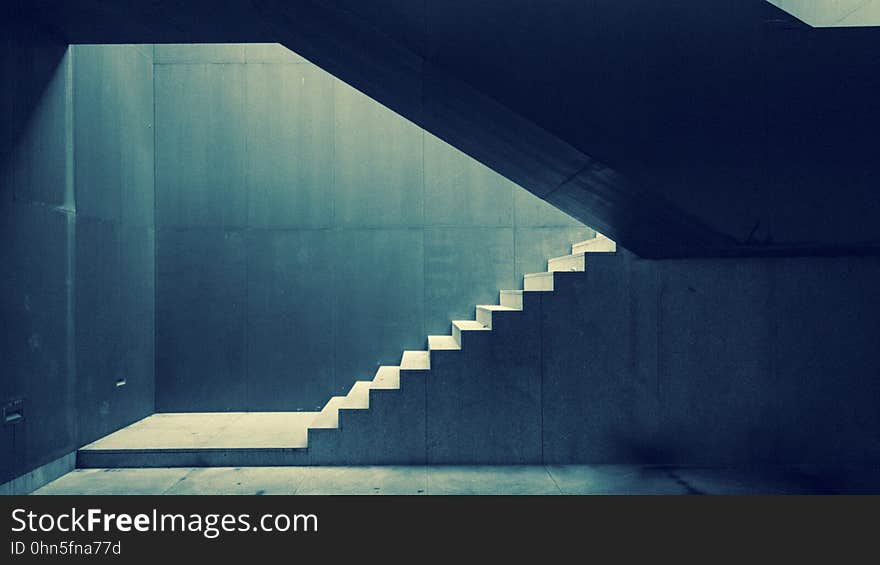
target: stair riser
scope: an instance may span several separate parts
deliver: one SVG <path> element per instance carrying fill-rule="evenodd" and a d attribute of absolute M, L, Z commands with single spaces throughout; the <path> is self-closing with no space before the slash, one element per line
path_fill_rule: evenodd
<path fill-rule="evenodd" d="M 510 293 L 500 292 L 499 295 L 499 303 L 503 306 L 520 309 L 523 309 L 524 305 L 524 298 L 522 293 Z"/>
<path fill-rule="evenodd" d="M 454 351 L 459 349 L 458 343 L 455 341 L 454 337 L 450 335 L 451 336 L 429 336 L 428 340 L 426 340 L 427 348 L 431 353 L 438 351 L 447 351 L 452 350 Z"/>
<path fill-rule="evenodd" d="M 476 309 L 476 320 L 485 326 L 491 329 L 492 325 L 493 316 L 494 312 L 480 309 Z"/>
<path fill-rule="evenodd" d="M 377 381 L 373 381 L 371 387 L 374 390 L 396 390 L 400 388 L 399 381 L 399 376 L 396 378 L 387 378 L 381 382 Z"/>
<path fill-rule="evenodd" d="M 348 408 L 361 409 L 369 408 L 369 403 L 370 397 L 369 393 L 370 389 L 370 383 L 362 381 L 358 381 L 349 392 L 344 403 L 344 407 Z"/>
<path fill-rule="evenodd" d="M 453 324 L 452 327 L 452 334 L 455 341 L 461 346 L 463 341 L 462 337 L 463 333 L 467 333 L 466 332 L 462 332 L 458 327 Z"/>
<path fill-rule="evenodd" d="M 603 240 L 582 244 L 577 244 L 572 247 L 572 254 L 581 253 L 613 253 L 617 251 L 616 247 L 616 243 L 610 240 Z"/>
<path fill-rule="evenodd" d="M 540 277 L 530 277 L 524 278 L 524 290 L 529 291 L 550 291 L 554 290 L 554 276 L 542 276 Z"/>
<path fill-rule="evenodd" d="M 584 254 L 574 255 L 574 256 L 552 259 L 548 261 L 548 271 L 553 272 L 580 271 L 585 271 L 585 259 Z"/>
<path fill-rule="evenodd" d="M 308 449 L 240 449 L 184 450 L 141 450 L 103 451 L 86 450 L 77 452 L 77 468 L 151 468 L 174 467 L 234 467 L 257 466 L 293 466 L 310 464 Z"/>

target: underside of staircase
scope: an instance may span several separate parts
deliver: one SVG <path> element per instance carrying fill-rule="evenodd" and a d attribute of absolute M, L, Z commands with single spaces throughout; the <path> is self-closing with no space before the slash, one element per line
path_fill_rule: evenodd
<path fill-rule="evenodd" d="M 77 466 L 109 468 L 133 467 L 319 465 L 416 464 L 524 464 L 544 462 L 542 343 L 544 301 L 553 301 L 555 290 L 583 275 L 589 262 L 617 256 L 616 242 L 598 234 L 593 239 L 573 244 L 570 255 L 549 259 L 546 272 L 524 275 L 523 290 L 500 290 L 498 305 L 476 305 L 474 320 L 453 320 L 450 335 L 428 335 L 426 350 L 404 351 L 399 366 L 380 366 L 371 380 L 356 381 L 346 395 L 332 397 L 320 412 L 179 414 L 156 414 L 79 449 Z"/>

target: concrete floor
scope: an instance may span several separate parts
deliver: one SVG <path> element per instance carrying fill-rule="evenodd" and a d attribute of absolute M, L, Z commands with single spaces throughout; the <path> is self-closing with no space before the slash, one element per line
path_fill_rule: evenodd
<path fill-rule="evenodd" d="M 227 413 L 168 413 L 154 414 L 86 445 L 82 449 L 108 450 L 119 449 L 184 449 L 188 448 L 207 449 L 230 448 L 304 448 L 307 444 L 307 427 L 319 413 L 316 412 L 231 412 Z"/>
<path fill-rule="evenodd" d="M 380 494 L 403 495 L 494 495 L 669 494 L 837 494 L 880 493 L 880 469 L 859 467 L 818 467 L 805 465 L 746 470 L 733 468 L 715 469 L 637 466 L 633 465 L 572 465 L 568 466 L 494 466 L 285 467 L 114 469 L 78 469 L 35 491 L 37 495 L 80 494 L 109 495 L 142 494 L 228 494 L 367 495 Z"/>
<path fill-rule="evenodd" d="M 516 495 L 601 494 L 741 494 L 880 493 L 880 468 L 846 466 L 822 467 L 804 465 L 755 468 L 696 468 L 626 465 L 588 465 L 536 466 L 486 466 L 198 467 L 78 469 L 37 490 L 34 494 L 255 494 L 363 495 L 378 494 L 411 495 L 475 495 L 508 494 Z M 304 448 L 307 443 L 307 425 L 316 417 L 315 412 L 286 412 L 282 413 L 221 413 L 155 414 L 85 446 L 82 450 L 179 449 Z"/>

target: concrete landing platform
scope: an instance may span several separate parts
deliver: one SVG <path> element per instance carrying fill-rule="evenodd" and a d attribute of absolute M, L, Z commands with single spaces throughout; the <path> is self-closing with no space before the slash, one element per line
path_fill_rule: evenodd
<path fill-rule="evenodd" d="M 303 464 L 306 456 L 307 426 L 317 416 L 317 412 L 231 412 L 227 413 L 174 413 L 154 414 L 83 447 L 77 452 L 77 466 L 81 468 L 105 467 L 109 468 L 130 467 L 208 466 L 291 465 Z"/>

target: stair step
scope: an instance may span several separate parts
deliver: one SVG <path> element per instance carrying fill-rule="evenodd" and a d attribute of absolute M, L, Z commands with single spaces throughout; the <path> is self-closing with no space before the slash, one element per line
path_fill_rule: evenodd
<path fill-rule="evenodd" d="M 581 252 L 582 253 L 573 254 L 559 257 L 548 260 L 548 272 L 577 271 L 581 272 L 585 270 L 585 253 Z"/>
<path fill-rule="evenodd" d="M 357 381 L 353 386 L 346 397 L 346 401 L 342 407 L 346 408 L 365 409 L 369 408 L 369 393 L 372 383 L 371 381 Z"/>
<path fill-rule="evenodd" d="M 541 290 L 550 291 L 554 290 L 553 281 L 553 273 L 549 272 L 542 273 L 533 273 L 524 275 L 524 291 L 534 290 L 541 291 Z"/>
<path fill-rule="evenodd" d="M 428 346 L 430 351 L 439 350 L 459 350 L 460 346 L 459 344 L 452 335 L 445 336 L 433 335 L 428 337 Z"/>
<path fill-rule="evenodd" d="M 175 467 L 267 466 L 308 465 L 310 461 L 308 450 L 308 426 L 318 416 L 318 412 L 235 412 L 213 413 L 164 413 L 154 414 L 101 438 L 77 450 L 76 466 L 82 468 L 142 468 Z"/>
<path fill-rule="evenodd" d="M 582 253 L 587 252 L 594 253 L 598 252 L 603 253 L 611 253 L 616 252 L 616 243 L 612 240 L 603 235 L 597 233 L 594 238 L 581 242 L 577 243 L 572 246 L 572 254 Z"/>
<path fill-rule="evenodd" d="M 456 342 L 461 346 L 461 333 L 464 331 L 487 331 L 490 329 L 476 320 L 457 320 L 452 322 L 452 326 L 453 336 Z"/>
<path fill-rule="evenodd" d="M 309 425 L 309 428 L 322 429 L 332 429 L 338 427 L 338 409 L 343 406 L 346 398 L 341 396 L 333 396 L 327 403 L 321 411 Z"/>
<path fill-rule="evenodd" d="M 499 294 L 499 300 L 501 305 L 519 309 L 523 309 L 523 290 L 501 290 Z"/>
<path fill-rule="evenodd" d="M 518 312 L 522 310 L 522 308 L 515 308 L 502 305 L 476 305 L 476 317 L 478 322 L 491 329 L 492 327 L 492 322 L 493 312 Z"/>
<path fill-rule="evenodd" d="M 404 351 L 399 369 L 406 370 L 426 370 L 430 369 L 430 362 L 429 351 Z"/>
<path fill-rule="evenodd" d="M 309 426 L 311 428 L 338 428 L 338 412 L 340 408 L 351 409 L 369 409 L 369 391 L 373 386 L 373 381 L 357 381 L 352 387 L 346 396 L 335 396 L 331 398 Z"/>
<path fill-rule="evenodd" d="M 372 382 L 372 388 L 379 389 L 400 389 L 400 384 L 399 366 L 380 366 Z"/>

